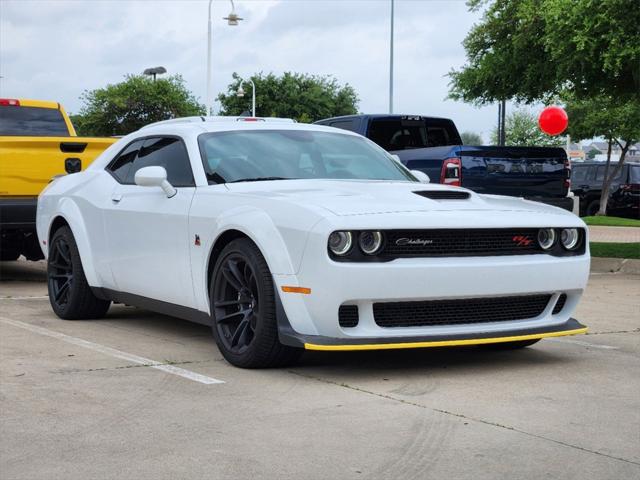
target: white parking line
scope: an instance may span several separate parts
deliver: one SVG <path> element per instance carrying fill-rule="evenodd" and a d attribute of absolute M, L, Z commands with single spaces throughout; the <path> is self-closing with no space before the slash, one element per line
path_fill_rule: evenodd
<path fill-rule="evenodd" d="M 4 317 L 0 317 L 0 322 L 53 338 L 61 340 L 68 343 L 92 350 L 117 358 L 141 365 L 148 366 L 171 374 L 180 376 L 199 383 L 208 384 L 220 384 L 225 383 L 224 381 L 203 375 L 171 365 L 162 364 L 153 360 L 124 352 L 102 345 L 64 334 L 41 327 Z"/>
<path fill-rule="evenodd" d="M 552 341 L 560 343 L 569 343 L 592 348 L 610 350 L 619 349 L 619 347 L 612 346 L 600 344 L 594 344 L 587 342 L 576 340 L 569 339 L 547 338 L 546 341 Z"/>
<path fill-rule="evenodd" d="M 42 296 L 15 296 L 0 297 L 0 300 L 22 300 L 43 299 L 47 299 L 49 295 L 46 295 Z"/>

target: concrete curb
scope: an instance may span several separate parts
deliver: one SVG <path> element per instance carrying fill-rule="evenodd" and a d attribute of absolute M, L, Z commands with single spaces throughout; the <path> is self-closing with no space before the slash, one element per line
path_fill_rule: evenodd
<path fill-rule="evenodd" d="M 640 260 L 636 259 L 623 259 L 617 258 L 595 257 L 591 257 L 591 272 L 598 273 L 622 273 L 636 275 L 640 275 Z"/>

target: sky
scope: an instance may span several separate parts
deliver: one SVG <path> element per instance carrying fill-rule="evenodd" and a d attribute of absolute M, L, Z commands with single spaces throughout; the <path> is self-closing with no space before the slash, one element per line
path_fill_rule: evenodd
<path fill-rule="evenodd" d="M 30 98 L 60 101 L 69 113 L 80 110 L 82 92 L 121 81 L 126 74 L 139 74 L 147 67 L 164 66 L 170 74 L 181 74 L 190 90 L 204 103 L 206 92 L 207 0 L 0 0 L 0 94 L 4 98 Z M 235 0 L 235 10 L 244 20 L 236 27 L 228 26 L 223 19 L 231 10 L 230 0 L 213 0 L 212 76 L 214 96 L 225 90 L 234 71 L 245 77 L 257 72 L 280 74 L 287 71 L 334 76 L 339 82 L 351 84 L 360 96 L 359 110 L 364 113 L 384 113 L 388 112 L 390 0 Z M 487 142 L 497 119 L 497 104 L 480 108 L 446 99 L 448 91 L 448 72 L 465 64 L 465 54 L 462 42 L 472 25 L 480 20 L 480 14 L 468 11 L 464 1 L 448 0 L 395 0 L 395 41 L 394 112 L 453 118 L 460 130 L 480 133 Z"/>

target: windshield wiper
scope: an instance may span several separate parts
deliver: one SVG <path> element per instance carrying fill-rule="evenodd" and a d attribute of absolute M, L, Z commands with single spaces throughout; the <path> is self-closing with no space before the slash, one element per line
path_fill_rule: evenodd
<path fill-rule="evenodd" d="M 261 181 L 282 180 L 295 180 L 295 178 L 279 177 L 274 176 L 270 177 L 263 177 L 247 178 L 236 180 L 228 183 L 231 183 L 246 182 Z"/>

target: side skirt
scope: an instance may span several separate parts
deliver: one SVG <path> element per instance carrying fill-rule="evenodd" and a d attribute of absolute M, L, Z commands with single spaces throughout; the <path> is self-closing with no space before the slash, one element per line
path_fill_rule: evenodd
<path fill-rule="evenodd" d="M 207 326 L 211 326 L 212 322 L 209 314 L 195 309 L 150 298 L 129 293 L 116 291 L 109 289 L 92 287 L 92 291 L 98 298 L 141 308 L 162 314 L 179 318 Z"/>

